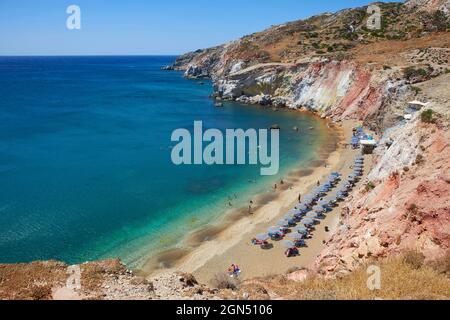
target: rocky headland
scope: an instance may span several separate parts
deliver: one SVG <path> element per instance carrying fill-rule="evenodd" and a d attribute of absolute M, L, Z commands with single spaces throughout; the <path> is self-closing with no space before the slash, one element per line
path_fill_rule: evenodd
<path fill-rule="evenodd" d="M 308 269 L 294 270 L 289 274 L 247 281 L 238 285 L 230 284 L 214 290 L 200 285 L 191 276 L 180 274 L 153 279 L 140 278 L 117 261 L 86 263 L 89 287 L 75 296 L 62 292 L 67 266 L 56 262 L 0 266 L 0 299 L 38 298 L 161 299 L 244 299 L 372 298 L 364 294 L 340 294 L 346 287 L 354 284 L 352 277 L 360 277 L 366 264 L 378 261 L 389 274 L 399 272 L 397 285 L 411 285 L 402 276 L 411 275 L 427 285 L 436 284 L 425 297 L 449 299 L 450 245 L 450 140 L 449 126 L 450 104 L 450 0 L 411 0 L 404 3 L 375 3 L 382 9 L 381 29 L 372 30 L 367 27 L 367 7 L 345 10 L 335 13 L 328 13 L 270 28 L 223 45 L 182 55 L 168 70 L 184 70 L 186 78 L 211 78 L 214 85 L 214 99 L 221 101 L 231 100 L 270 107 L 308 110 L 337 123 L 347 119 L 356 120 L 377 133 L 381 138 L 375 152 L 374 166 L 359 189 L 355 190 L 345 204 L 339 229 L 327 243 L 326 247 Z M 401 291 L 387 293 L 386 298 L 423 298 Z M 317 294 L 319 285 L 330 288 L 334 295 L 328 296 Z M 421 257 L 411 262 L 411 252 Z M 305 289 L 317 290 L 305 297 Z M 413 263 L 420 260 L 420 267 Z M 401 265 L 406 260 L 408 267 Z"/>

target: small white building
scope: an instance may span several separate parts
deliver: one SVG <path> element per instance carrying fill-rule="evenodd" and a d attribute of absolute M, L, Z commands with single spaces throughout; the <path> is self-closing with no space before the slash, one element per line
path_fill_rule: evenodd
<path fill-rule="evenodd" d="M 429 106 L 429 102 L 425 103 L 417 100 L 412 101 L 408 102 L 408 108 L 415 110 L 420 110 Z"/>
<path fill-rule="evenodd" d="M 363 154 L 370 154 L 374 152 L 372 151 L 376 148 L 377 144 L 376 140 L 372 140 L 374 139 L 370 140 L 360 140 L 360 146 L 361 144 Z"/>

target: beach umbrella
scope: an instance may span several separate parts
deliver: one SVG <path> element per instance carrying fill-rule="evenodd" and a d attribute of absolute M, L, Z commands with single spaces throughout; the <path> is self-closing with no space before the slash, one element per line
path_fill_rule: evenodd
<path fill-rule="evenodd" d="M 291 214 L 287 214 L 284 218 L 284 220 L 286 220 L 290 223 L 295 222 L 295 217 L 296 219 L 295 215 Z"/>
<path fill-rule="evenodd" d="M 268 230 L 268 232 L 269 236 L 276 235 L 280 235 L 281 233 L 281 232 L 278 227 L 270 227 Z"/>
<path fill-rule="evenodd" d="M 341 175 L 339 172 L 334 172 L 332 173 L 331 174 L 331 175 L 338 178 L 342 176 Z"/>
<path fill-rule="evenodd" d="M 329 182 L 325 183 L 322 187 L 323 188 L 332 189 L 333 187 L 333 183 Z"/>
<path fill-rule="evenodd" d="M 298 233 L 292 233 L 288 235 L 288 237 L 296 241 L 302 240 L 304 236 L 302 234 Z"/>
<path fill-rule="evenodd" d="M 315 221 L 314 220 L 309 218 L 306 218 L 302 220 L 301 223 L 306 226 L 310 226 L 314 225 Z"/>
<path fill-rule="evenodd" d="M 329 205 L 330 201 L 328 200 L 322 200 L 318 202 L 318 206 L 320 206 L 325 207 Z"/>
<path fill-rule="evenodd" d="M 302 212 L 302 213 L 308 211 L 308 207 L 304 204 L 301 204 L 298 208 L 298 210 Z"/>
<path fill-rule="evenodd" d="M 308 213 L 306 216 L 305 214 L 305 218 L 314 219 L 318 219 L 318 214 L 315 212 L 312 212 Z"/>
<path fill-rule="evenodd" d="M 303 203 L 307 205 L 311 205 L 314 202 L 315 198 L 315 197 L 311 195 L 306 196 L 303 200 Z"/>
<path fill-rule="evenodd" d="M 283 227 L 289 227 L 289 221 L 281 219 L 281 220 L 278 221 L 278 226 Z"/>
<path fill-rule="evenodd" d="M 298 210 L 294 216 L 296 219 L 300 218 L 303 214 L 304 213 L 300 210 Z"/>
<path fill-rule="evenodd" d="M 295 218 L 295 216 L 296 216 L 301 212 L 297 209 L 293 209 L 289 211 L 286 216 L 287 217 Z"/>
<path fill-rule="evenodd" d="M 320 213 L 318 214 L 323 213 L 327 210 L 322 206 L 319 206 L 319 205 L 313 208 L 315 213 Z"/>
<path fill-rule="evenodd" d="M 285 240 L 284 242 L 283 240 L 283 246 L 288 249 L 296 248 L 296 246 L 294 242 L 289 240 Z"/>
<path fill-rule="evenodd" d="M 267 234 L 258 234 L 256 237 L 257 240 L 262 241 L 266 241 L 271 237 Z"/>
<path fill-rule="evenodd" d="M 304 226 L 300 226 L 296 227 L 294 231 L 298 233 L 303 235 L 307 235 L 308 233 L 308 231 L 306 227 Z"/>

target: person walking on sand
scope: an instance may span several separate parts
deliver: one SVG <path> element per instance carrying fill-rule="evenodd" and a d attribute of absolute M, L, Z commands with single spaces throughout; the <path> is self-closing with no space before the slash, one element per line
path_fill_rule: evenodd
<path fill-rule="evenodd" d="M 298 202 L 301 203 L 301 200 L 302 196 L 300 193 L 298 197 Z"/>
<path fill-rule="evenodd" d="M 320 181 L 317 181 L 317 187 L 320 187 Z"/>

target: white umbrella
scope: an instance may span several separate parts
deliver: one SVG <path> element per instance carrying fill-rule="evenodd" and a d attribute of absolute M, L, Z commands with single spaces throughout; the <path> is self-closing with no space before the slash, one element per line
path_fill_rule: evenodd
<path fill-rule="evenodd" d="M 303 235 L 299 233 L 292 233 L 288 235 L 288 237 L 296 241 L 301 240 L 303 239 Z"/>
<path fill-rule="evenodd" d="M 282 220 L 284 219 L 278 221 L 278 226 L 283 227 L 289 227 L 289 222 L 286 220 Z"/>
<path fill-rule="evenodd" d="M 310 226 L 314 225 L 315 221 L 314 220 L 309 218 L 306 218 L 302 220 L 301 223 L 306 226 Z"/>
<path fill-rule="evenodd" d="M 267 234 L 258 234 L 256 237 L 257 240 L 262 241 L 266 241 L 271 237 Z"/>
<path fill-rule="evenodd" d="M 296 246 L 294 242 L 292 241 L 287 240 L 283 241 L 284 248 L 285 246 L 288 249 L 296 248 Z"/>
<path fill-rule="evenodd" d="M 298 226 L 295 230 L 296 232 L 301 234 L 306 235 L 308 234 L 308 231 L 306 227 L 304 226 Z"/>

